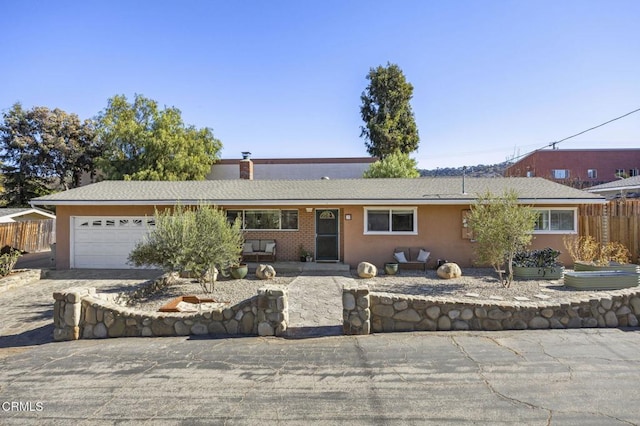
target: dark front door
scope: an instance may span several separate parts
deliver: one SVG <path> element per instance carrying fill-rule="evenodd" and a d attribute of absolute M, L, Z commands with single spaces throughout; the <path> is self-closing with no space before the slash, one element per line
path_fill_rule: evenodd
<path fill-rule="evenodd" d="M 338 251 L 339 243 L 339 209 L 316 209 L 316 261 L 335 261 L 339 260 L 339 255 Z"/>

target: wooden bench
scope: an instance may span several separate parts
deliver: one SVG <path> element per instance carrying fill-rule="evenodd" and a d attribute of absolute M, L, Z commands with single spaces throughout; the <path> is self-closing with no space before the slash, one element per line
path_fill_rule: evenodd
<path fill-rule="evenodd" d="M 393 255 L 394 261 L 398 263 L 400 269 L 415 268 L 422 268 L 425 272 L 427 269 L 427 263 L 430 256 L 430 252 L 421 247 L 396 247 Z M 405 255 L 403 259 L 401 253 Z M 422 256 L 420 256 L 422 251 Z"/>
<path fill-rule="evenodd" d="M 251 261 L 260 262 L 261 260 L 276 261 L 276 242 L 272 239 L 249 239 L 245 241 L 242 254 L 244 261 Z"/>

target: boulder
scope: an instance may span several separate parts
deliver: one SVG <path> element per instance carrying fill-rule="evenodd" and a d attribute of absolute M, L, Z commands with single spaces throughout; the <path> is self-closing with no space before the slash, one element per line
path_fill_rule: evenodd
<path fill-rule="evenodd" d="M 257 267 L 256 272 L 256 277 L 263 280 L 273 279 L 276 276 L 276 272 L 274 268 L 270 265 L 261 264 Z"/>
<path fill-rule="evenodd" d="M 462 276 L 461 268 L 455 263 L 449 262 L 451 263 L 446 263 L 440 266 L 437 270 L 437 274 L 440 278 L 447 279 L 458 278 Z"/>
<path fill-rule="evenodd" d="M 376 266 L 368 262 L 362 262 L 358 264 L 357 271 L 359 277 L 364 278 L 372 278 L 376 276 L 377 274 L 377 270 Z"/>

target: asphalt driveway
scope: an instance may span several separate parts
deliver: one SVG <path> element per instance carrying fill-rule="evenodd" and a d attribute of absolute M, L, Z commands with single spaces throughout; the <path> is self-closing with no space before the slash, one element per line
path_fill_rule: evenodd
<path fill-rule="evenodd" d="M 637 389 L 640 378 L 640 330 L 590 329 L 489 332 L 436 332 L 296 338 L 243 338 L 223 339 L 187 337 L 90 340 L 53 343 L 51 337 L 52 291 L 75 285 L 100 285 L 103 291 L 118 291 L 122 286 L 145 279 L 125 271 L 80 278 L 59 270 L 52 278 L 0 293 L 0 424 L 295 424 L 444 424 L 627 425 L 640 423 Z M 331 286 L 337 287 L 341 277 L 336 277 Z M 139 271 L 135 274 L 154 274 L 149 271 Z"/>

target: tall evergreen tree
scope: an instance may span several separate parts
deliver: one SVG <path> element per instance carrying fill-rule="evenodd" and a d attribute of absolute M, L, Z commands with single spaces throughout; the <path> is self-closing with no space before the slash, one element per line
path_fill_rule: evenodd
<path fill-rule="evenodd" d="M 367 76 L 369 84 L 361 96 L 362 104 L 360 110 L 365 125 L 361 127 L 361 137 L 365 137 L 365 144 L 370 155 L 383 159 L 387 156 L 396 151 L 408 154 L 418 149 L 419 136 L 410 102 L 413 95 L 413 86 L 408 82 L 398 65 L 387 63 L 386 67 L 371 68 Z"/>

